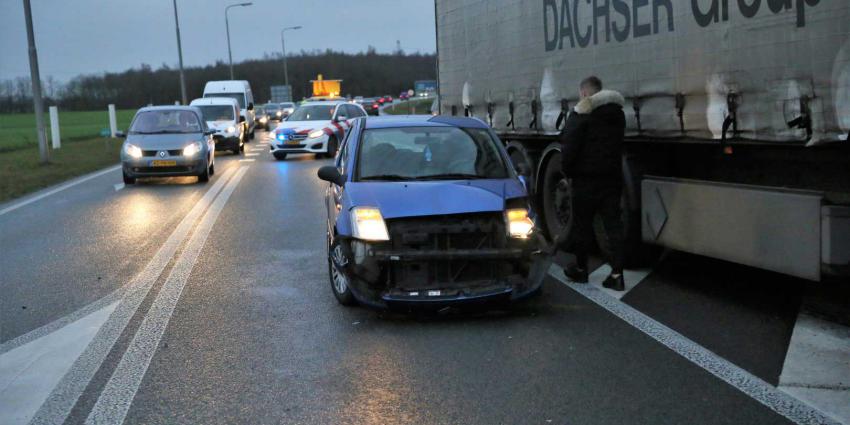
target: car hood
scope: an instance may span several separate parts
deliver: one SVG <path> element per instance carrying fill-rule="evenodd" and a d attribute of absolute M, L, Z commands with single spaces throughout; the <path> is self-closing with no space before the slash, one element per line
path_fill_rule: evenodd
<path fill-rule="evenodd" d="M 307 133 L 316 129 L 322 129 L 330 125 L 330 121 L 283 121 L 276 127 L 275 132 L 277 134 L 282 132 L 293 133 Z"/>
<path fill-rule="evenodd" d="M 211 129 L 220 130 L 224 130 L 231 126 L 236 126 L 235 122 L 233 121 L 222 120 L 220 121 L 207 121 L 207 126 Z"/>
<path fill-rule="evenodd" d="M 181 149 L 187 145 L 195 141 L 201 141 L 205 138 L 199 133 L 188 133 L 184 134 L 164 134 L 144 135 L 134 134 L 128 135 L 126 141 L 144 150 L 162 150 Z"/>
<path fill-rule="evenodd" d="M 385 219 L 422 216 L 498 211 L 504 210 L 505 200 L 508 199 L 526 196 L 525 189 L 520 181 L 512 179 L 434 181 L 412 182 L 350 182 L 346 184 L 345 191 L 350 201 L 351 207 L 362 206 L 378 207 Z"/>

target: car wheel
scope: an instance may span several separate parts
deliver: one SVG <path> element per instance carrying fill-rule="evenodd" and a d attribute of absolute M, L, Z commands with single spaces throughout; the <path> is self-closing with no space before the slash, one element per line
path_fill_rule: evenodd
<path fill-rule="evenodd" d="M 349 282 L 347 277 L 342 271 L 342 267 L 344 267 L 346 260 L 343 254 L 343 249 L 342 245 L 338 243 L 334 243 L 330 248 L 328 259 L 329 274 L 330 282 L 333 293 L 337 300 L 341 305 L 348 306 L 356 305 L 356 300 L 353 295 L 349 286 Z"/>
<path fill-rule="evenodd" d="M 326 157 L 330 158 L 334 158 L 336 154 L 338 148 L 336 139 L 335 137 L 331 137 L 328 141 Z"/>
<path fill-rule="evenodd" d="M 255 130 L 252 130 L 249 136 L 250 141 L 251 140 L 254 140 L 255 136 Z"/>
<path fill-rule="evenodd" d="M 210 165 L 209 174 L 211 176 L 213 176 L 215 173 L 215 165 L 214 163 Z"/>
<path fill-rule="evenodd" d="M 276 160 L 285 160 L 287 156 L 287 154 L 285 153 L 281 153 L 275 152 L 273 154 Z"/>
<path fill-rule="evenodd" d="M 210 170 L 210 166 L 208 166 L 204 168 L 204 169 L 198 176 L 198 182 L 203 183 L 208 182 L 210 178 L 211 174 Z"/>
<path fill-rule="evenodd" d="M 136 182 L 136 178 L 130 176 L 125 172 L 123 172 L 123 181 L 125 185 L 128 184 L 135 184 Z"/>

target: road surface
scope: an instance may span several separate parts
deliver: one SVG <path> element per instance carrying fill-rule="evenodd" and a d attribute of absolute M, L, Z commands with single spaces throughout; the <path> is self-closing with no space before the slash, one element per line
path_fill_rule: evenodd
<path fill-rule="evenodd" d="M 316 169 L 331 162 L 300 154 L 278 162 L 268 153 L 268 133 L 259 132 L 242 157 L 219 154 L 216 174 L 208 184 L 196 184 L 193 178 L 169 178 L 123 187 L 118 168 L 28 203 L 14 202 L 0 208 L 0 423 L 131 423 L 164 424 L 200 423 L 315 424 L 758 424 L 837 423 L 848 388 L 837 386 L 838 402 L 813 407 L 819 398 L 794 391 L 794 370 L 811 366 L 789 365 L 804 305 L 821 290 L 797 279 L 672 252 L 653 269 L 629 271 L 631 290 L 620 299 L 594 285 L 570 285 L 554 266 L 541 296 L 513 308 L 487 312 L 451 311 L 437 315 L 405 315 L 338 306 L 329 288 L 325 248 L 324 183 L 316 179 Z"/>

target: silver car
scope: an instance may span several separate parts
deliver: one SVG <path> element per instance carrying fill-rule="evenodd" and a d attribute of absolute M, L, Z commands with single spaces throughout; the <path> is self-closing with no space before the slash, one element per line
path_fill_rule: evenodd
<path fill-rule="evenodd" d="M 200 182 L 207 182 L 214 173 L 214 157 L 215 145 L 211 130 L 207 128 L 201 109 L 191 106 L 155 106 L 140 109 L 135 115 L 121 150 L 121 158 L 124 184 L 133 184 L 139 177 L 184 176 L 197 176 Z"/>

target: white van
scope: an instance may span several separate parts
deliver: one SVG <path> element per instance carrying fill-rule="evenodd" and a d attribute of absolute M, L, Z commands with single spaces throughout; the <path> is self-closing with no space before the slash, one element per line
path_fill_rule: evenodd
<path fill-rule="evenodd" d="M 216 150 L 229 150 L 236 154 L 241 154 L 244 150 L 244 138 L 247 133 L 242 123 L 243 119 L 240 115 L 240 108 L 237 100 L 230 97 L 208 97 L 193 100 L 190 105 L 198 107 L 201 111 L 208 128 L 213 132 Z"/>
<path fill-rule="evenodd" d="M 222 81 L 210 81 L 206 83 L 203 95 L 204 98 L 213 97 L 226 97 L 235 99 L 239 104 L 241 110 L 240 114 L 245 119 L 244 123 L 246 131 L 250 139 L 254 139 L 255 122 L 253 94 L 249 82 L 244 80 L 226 80 Z"/>

